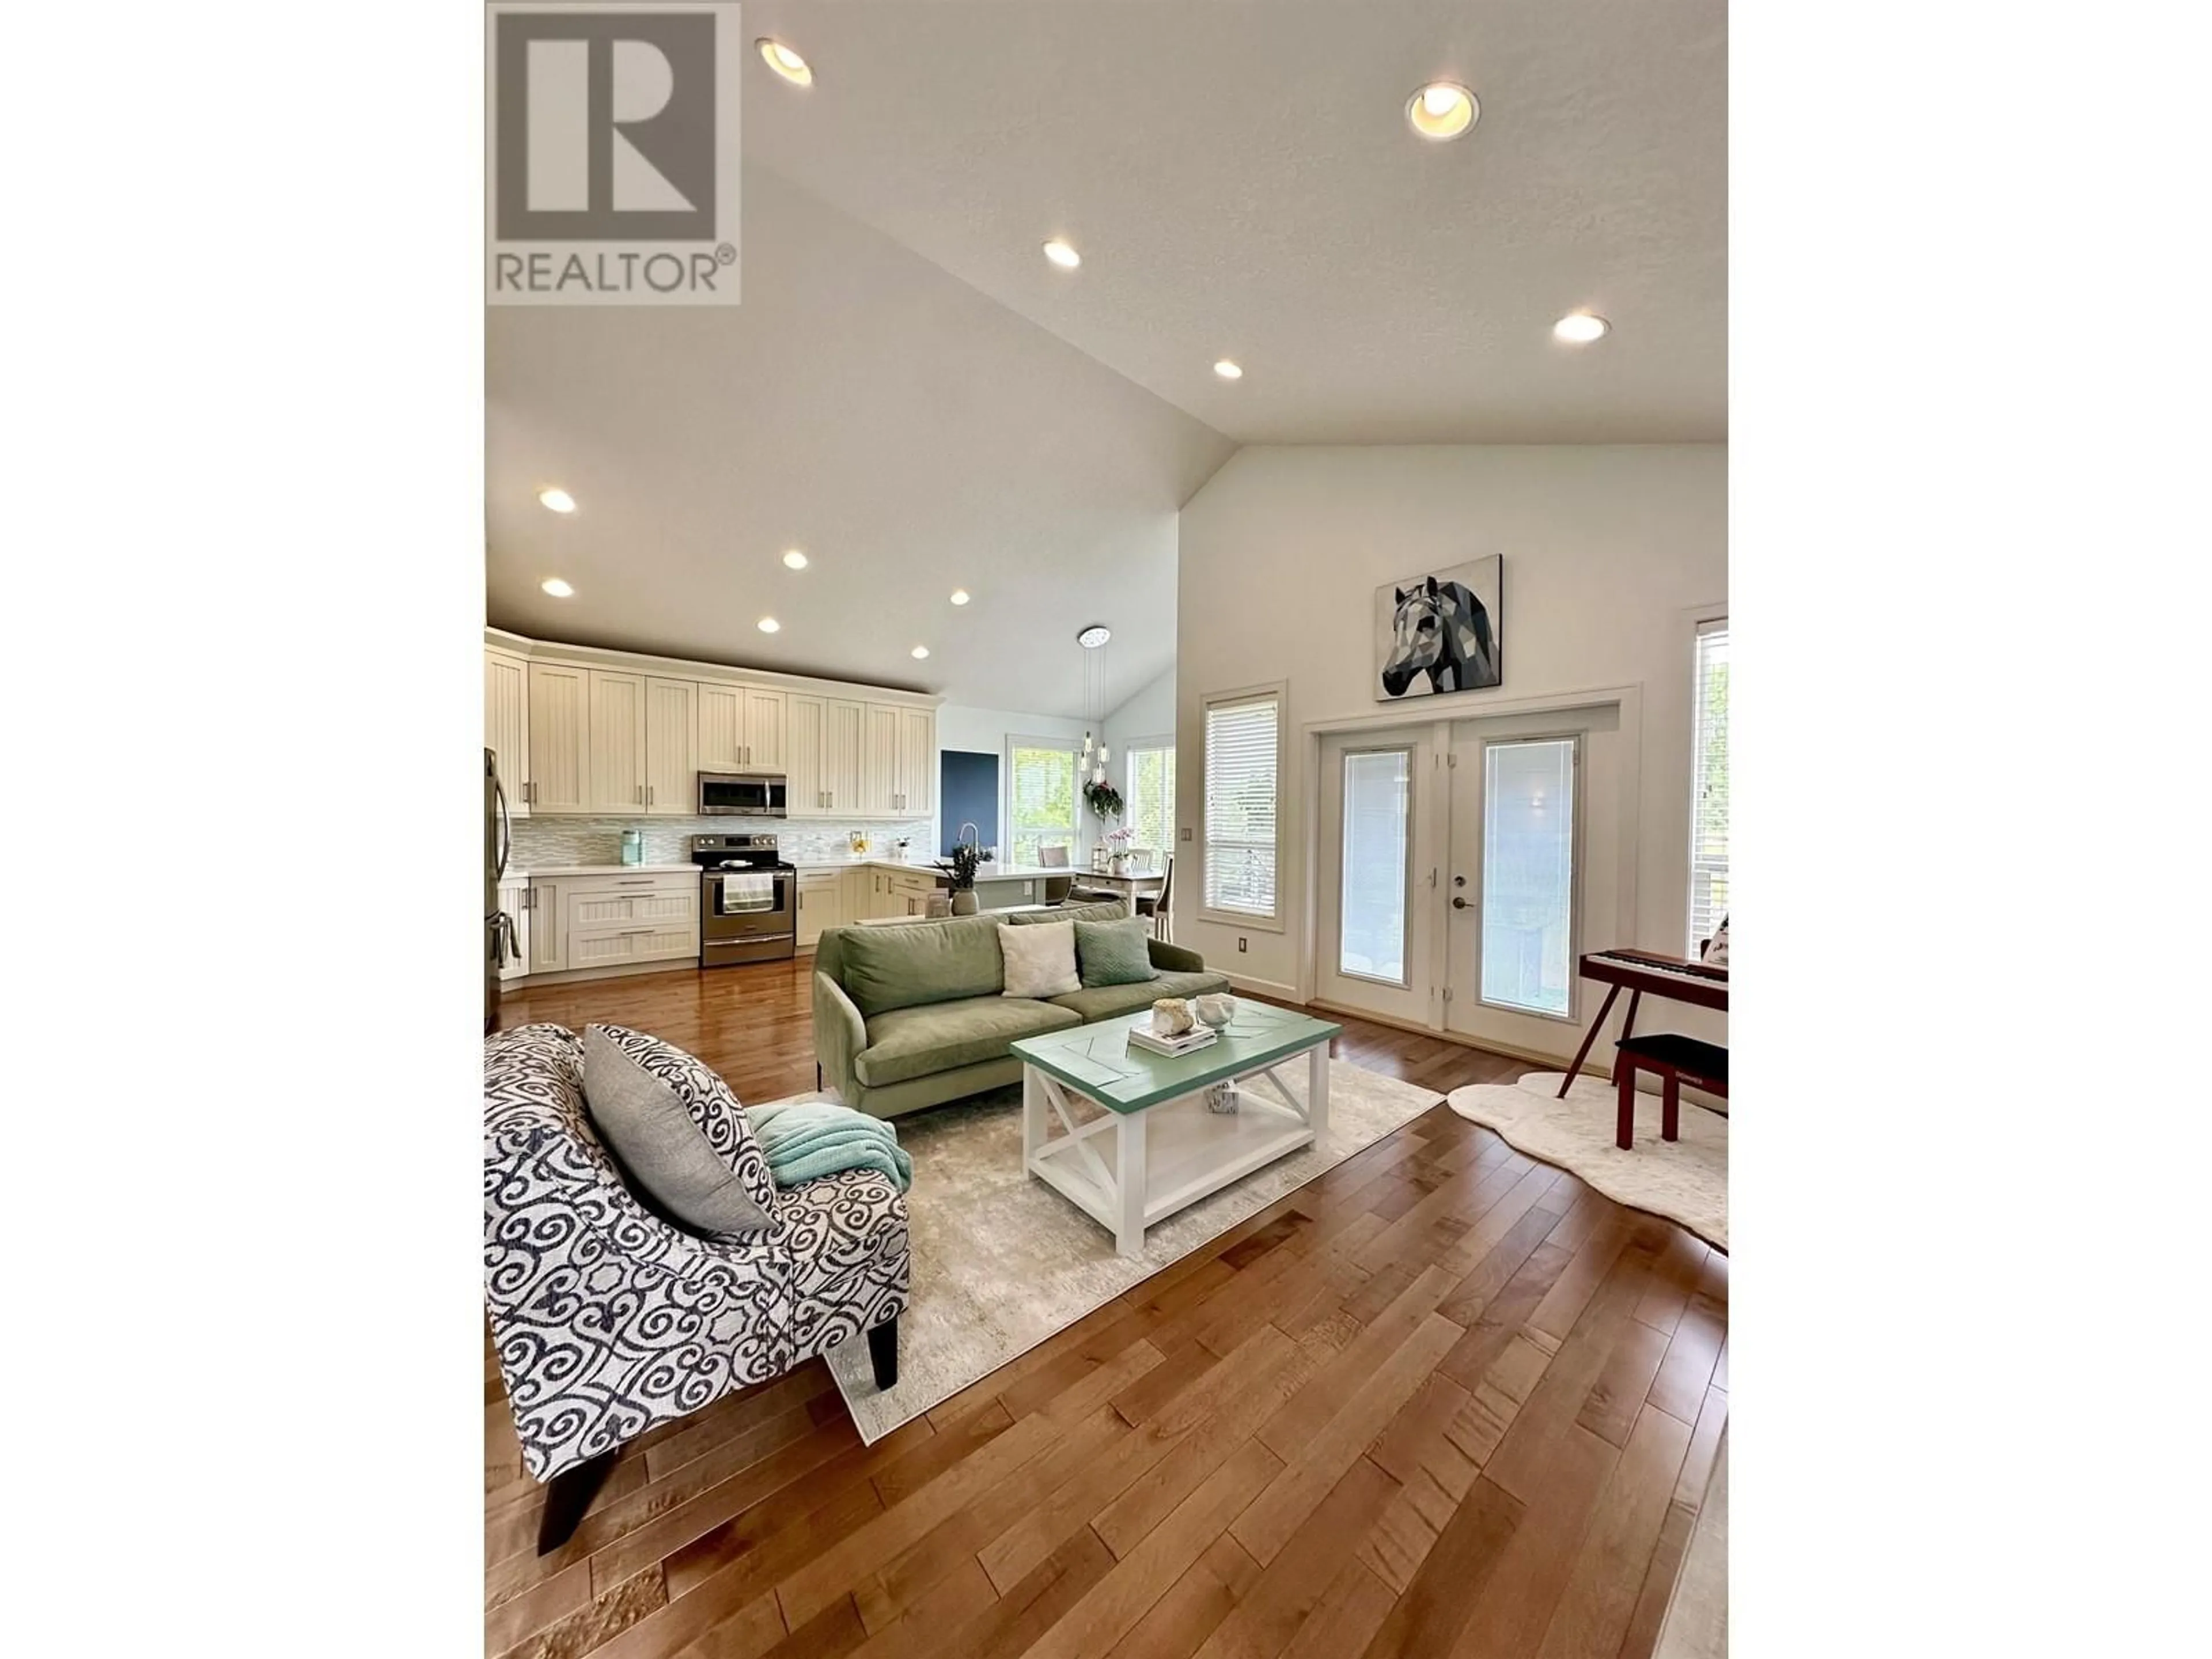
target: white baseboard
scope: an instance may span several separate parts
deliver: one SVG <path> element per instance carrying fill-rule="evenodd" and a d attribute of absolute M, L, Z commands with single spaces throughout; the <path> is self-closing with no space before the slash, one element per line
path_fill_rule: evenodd
<path fill-rule="evenodd" d="M 1295 1003 L 1301 1002 L 1296 986 L 1243 975 L 1222 969 L 1234 989 Z"/>

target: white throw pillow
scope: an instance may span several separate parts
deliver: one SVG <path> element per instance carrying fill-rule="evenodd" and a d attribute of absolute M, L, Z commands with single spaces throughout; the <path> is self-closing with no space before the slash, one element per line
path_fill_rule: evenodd
<path fill-rule="evenodd" d="M 1004 965 L 1004 995 L 1011 998 L 1046 999 L 1080 989 L 1073 921 L 1021 926 L 1000 925 L 999 928 Z"/>

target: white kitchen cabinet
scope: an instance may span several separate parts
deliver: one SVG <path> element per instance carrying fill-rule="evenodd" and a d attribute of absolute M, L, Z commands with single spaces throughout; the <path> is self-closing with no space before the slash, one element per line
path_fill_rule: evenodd
<path fill-rule="evenodd" d="M 742 688 L 744 724 L 744 754 L 742 770 L 774 774 L 786 771 L 787 695 L 780 690 L 750 686 Z"/>
<path fill-rule="evenodd" d="M 898 813 L 900 709 L 895 706 L 872 703 L 865 706 L 862 751 L 856 806 L 862 815 L 888 817 Z"/>
<path fill-rule="evenodd" d="M 699 770 L 725 774 L 787 774 L 788 696 L 784 690 L 757 686 L 704 683 L 699 684 Z"/>
<path fill-rule="evenodd" d="M 589 810 L 592 749 L 590 732 L 590 684 L 593 675 L 586 669 L 532 661 L 526 677 L 529 773 L 526 793 L 533 813 L 580 813 Z"/>
<path fill-rule="evenodd" d="M 923 917 L 929 914 L 930 899 L 941 890 L 939 880 L 933 874 L 890 872 L 890 896 L 896 906 L 891 914 Z"/>
<path fill-rule="evenodd" d="M 849 817 L 863 811 L 861 779 L 864 705 L 855 701 L 827 699 L 824 704 L 823 757 L 821 769 L 825 815 Z"/>
<path fill-rule="evenodd" d="M 646 681 L 646 783 L 645 810 L 648 815 L 688 817 L 696 815 L 698 764 L 697 712 L 699 685 L 693 682 L 654 678 Z"/>
<path fill-rule="evenodd" d="M 528 941 L 524 956 L 532 974 L 558 972 L 565 966 L 565 945 L 561 917 L 561 883 L 553 880 L 532 879 L 528 883 L 527 917 L 523 928 Z"/>
<path fill-rule="evenodd" d="M 896 710 L 897 755 L 895 812 L 906 817 L 933 816 L 934 784 L 939 765 L 934 711 L 901 706 Z"/>
<path fill-rule="evenodd" d="M 603 814 L 639 814 L 645 809 L 647 782 L 647 679 L 644 676 L 589 670 L 588 782 L 586 797 L 588 811 Z"/>
<path fill-rule="evenodd" d="M 484 746 L 494 752 L 495 768 L 512 817 L 526 817 L 531 813 L 528 711 L 529 663 L 520 655 L 487 647 L 484 653 Z"/>
<path fill-rule="evenodd" d="M 829 870 L 800 872 L 798 880 L 797 949 L 802 952 L 814 950 L 824 929 L 848 925 L 845 872 Z"/>

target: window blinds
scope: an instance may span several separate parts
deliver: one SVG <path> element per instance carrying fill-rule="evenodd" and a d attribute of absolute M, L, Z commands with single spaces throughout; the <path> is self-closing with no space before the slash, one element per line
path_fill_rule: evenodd
<path fill-rule="evenodd" d="M 1206 709 L 1205 787 L 1206 838 L 1204 903 L 1208 909 L 1273 919 L 1277 914 L 1277 830 L 1279 697 L 1270 692 L 1260 697 L 1209 704 Z"/>
<path fill-rule="evenodd" d="M 1729 912 L 1729 623 L 1722 619 L 1700 624 L 1696 641 L 1692 811 L 1687 954 L 1695 957 Z"/>
<path fill-rule="evenodd" d="M 1015 744 L 1011 750 L 1011 852 L 1013 863 L 1036 866 L 1042 847 L 1055 845 L 1069 848 L 1072 854 L 1076 835 L 1076 760 L 1069 748 Z"/>

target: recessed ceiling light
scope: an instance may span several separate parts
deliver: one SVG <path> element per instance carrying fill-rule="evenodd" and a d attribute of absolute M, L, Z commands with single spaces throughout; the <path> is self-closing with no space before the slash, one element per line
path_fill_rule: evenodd
<path fill-rule="evenodd" d="M 779 76 L 796 85 L 804 87 L 811 85 L 813 77 L 811 67 L 799 53 L 771 38 L 762 38 L 756 43 L 762 58 Z"/>
<path fill-rule="evenodd" d="M 1233 381 L 1241 379 L 1244 372 L 1239 365 L 1231 360 L 1224 359 L 1217 362 L 1213 366 L 1214 373 L 1222 379 Z"/>
<path fill-rule="evenodd" d="M 1449 82 L 1436 82 L 1418 90 L 1407 105 L 1407 118 L 1415 131 L 1425 138 L 1441 142 L 1462 136 L 1475 124 L 1480 113 L 1478 100 L 1465 87 Z"/>
<path fill-rule="evenodd" d="M 781 623 L 774 617 L 763 617 L 757 624 L 758 630 L 767 634 L 775 634 L 780 630 Z"/>
<path fill-rule="evenodd" d="M 550 596 L 564 599 L 573 596 L 574 590 L 569 583 L 557 576 L 546 579 L 541 584 L 541 590 Z"/>
<path fill-rule="evenodd" d="M 565 490 L 556 487 L 549 487 L 538 492 L 538 498 L 543 505 L 550 510 L 564 514 L 574 512 L 577 505 L 574 498 Z"/>
<path fill-rule="evenodd" d="M 782 562 L 786 567 L 794 570 L 803 569 L 808 567 L 809 560 L 806 553 L 794 549 L 785 552 L 782 556 Z"/>
<path fill-rule="evenodd" d="M 1580 344 L 1594 342 L 1604 337 L 1609 331 L 1610 325 L 1607 319 L 1589 313 L 1574 313 L 1562 318 L 1553 326 L 1555 337 L 1564 342 Z"/>
<path fill-rule="evenodd" d="M 929 657 L 930 652 L 927 647 L 918 645 L 912 649 L 910 655 L 916 659 L 924 659 Z"/>
<path fill-rule="evenodd" d="M 1063 240 L 1055 239 L 1043 243 L 1043 252 L 1049 261 L 1064 269 L 1074 269 L 1081 264 L 1081 256 L 1072 246 Z"/>
<path fill-rule="evenodd" d="M 965 589 L 957 589 L 951 595 L 951 603 L 956 605 L 965 605 L 970 602 L 970 594 Z"/>
<path fill-rule="evenodd" d="M 1092 623 L 1081 629 L 1077 636 L 1079 644 L 1086 648 L 1097 648 L 1106 644 L 1111 636 L 1111 629 L 1103 623 Z"/>

